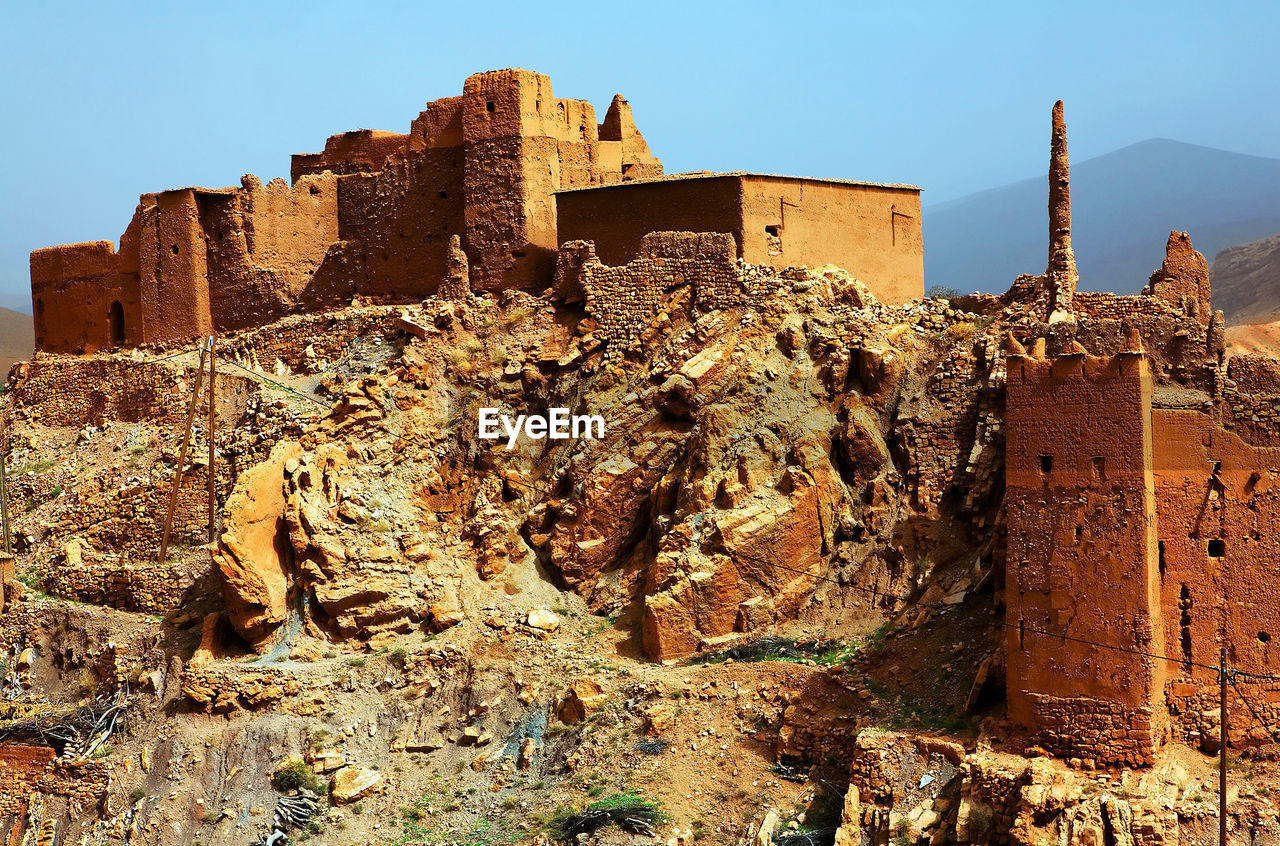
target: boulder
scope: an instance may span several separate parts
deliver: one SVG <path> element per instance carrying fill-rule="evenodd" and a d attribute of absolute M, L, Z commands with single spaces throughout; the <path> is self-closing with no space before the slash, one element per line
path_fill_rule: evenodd
<path fill-rule="evenodd" d="M 355 765 L 348 765 L 338 770 L 333 776 L 330 788 L 332 798 L 335 804 L 347 804 L 370 794 L 380 787 L 384 779 L 380 772 Z"/>
<path fill-rule="evenodd" d="M 266 461 L 247 470 L 240 475 L 226 505 L 228 517 L 214 557 L 221 577 L 223 594 L 230 622 L 245 639 L 255 644 L 264 642 L 287 617 L 288 576 L 291 551 L 284 533 L 285 492 L 284 469 L 286 462 L 299 456 L 302 448 L 296 442 L 276 445 Z"/>

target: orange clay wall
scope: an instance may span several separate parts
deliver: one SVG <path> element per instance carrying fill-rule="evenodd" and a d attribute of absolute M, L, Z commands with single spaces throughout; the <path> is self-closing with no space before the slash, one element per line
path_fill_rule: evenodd
<path fill-rule="evenodd" d="M 1232 669 L 1274 675 L 1280 662 L 1280 603 L 1276 601 L 1280 585 L 1276 540 L 1280 535 L 1280 448 L 1251 446 L 1236 434 L 1218 427 L 1211 416 L 1195 409 L 1154 409 L 1155 477 L 1158 506 L 1158 566 L 1167 653 L 1183 662 L 1171 666 L 1167 696 L 1184 739 L 1194 744 L 1216 743 L 1217 720 L 1205 720 L 1205 711 L 1217 708 L 1218 673 L 1199 665 L 1217 666 L 1223 644 Z M 1243 685 L 1260 717 L 1273 727 L 1280 724 L 1280 686 L 1260 686 L 1244 681 Z M 1263 731 L 1244 708 L 1227 709 L 1238 718 L 1229 725 L 1234 745 L 1265 739 L 1266 735 L 1249 737 L 1250 730 Z"/>
<path fill-rule="evenodd" d="M 639 256 L 642 237 L 653 231 L 695 231 L 729 233 L 739 246 L 739 257 L 750 263 L 775 267 L 838 265 L 863 281 L 884 303 L 899 304 L 923 296 L 923 246 L 918 189 L 741 174 L 680 178 L 556 194 L 560 241 L 592 240 L 602 261 L 619 266 Z"/>
<path fill-rule="evenodd" d="M 1007 552 L 1006 575 L 1006 620 L 1007 688 L 1010 720 L 1033 730 L 1041 744 L 1060 754 L 1101 763 L 1148 764 L 1168 731 L 1161 701 L 1166 667 L 1142 655 L 1102 649 L 1079 641 L 1092 641 L 1144 652 L 1164 652 L 1157 566 L 1155 489 L 1152 472 L 1151 375 L 1144 355 L 1123 353 L 1109 357 L 1069 355 L 1047 360 L 1014 355 L 1008 358 L 1006 477 Z M 1064 633 L 1075 641 L 1035 632 Z"/>
<path fill-rule="evenodd" d="M 556 195 L 560 243 L 577 240 L 592 241 L 601 262 L 613 266 L 621 266 L 642 254 L 641 243 L 650 232 L 671 231 L 723 233 L 732 235 L 742 256 L 742 195 L 738 178 L 730 175 L 701 178 L 680 178 L 584 191 L 573 191 Z"/>
<path fill-rule="evenodd" d="M 919 189 L 746 175 L 741 177 L 743 218 L 742 258 L 751 263 L 780 267 L 801 265 L 817 267 L 832 263 L 863 281 L 884 304 L 899 304 L 924 297 L 923 241 Z"/>
<path fill-rule="evenodd" d="M 449 237 L 460 233 L 469 262 L 471 286 L 477 290 L 544 287 L 553 277 L 557 239 L 556 207 L 551 193 L 563 187 L 613 183 L 632 178 L 660 176 L 663 170 L 637 131 L 627 101 L 616 96 L 601 126 L 590 103 L 555 97 L 547 76 L 519 69 L 480 73 L 467 78 L 462 96 L 432 101 L 413 123 L 407 135 L 361 131 L 330 138 L 323 153 L 294 156 L 294 178 L 326 169 L 339 173 L 338 238 L 300 302 L 309 308 L 335 304 L 356 297 L 403 299 L 431 294 L 445 275 Z"/>
<path fill-rule="evenodd" d="M 132 226 L 118 254 L 110 241 L 102 241 L 58 246 L 34 251 L 30 259 L 35 338 L 35 348 L 71 352 L 93 352 L 123 344 L 134 345 L 142 342 L 140 288 L 135 231 Z"/>

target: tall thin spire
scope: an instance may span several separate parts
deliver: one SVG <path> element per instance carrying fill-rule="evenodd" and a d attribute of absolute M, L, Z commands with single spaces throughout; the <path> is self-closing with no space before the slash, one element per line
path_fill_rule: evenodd
<path fill-rule="evenodd" d="M 1063 114 L 1063 103 L 1060 99 L 1054 105 L 1052 115 L 1051 157 L 1048 180 L 1049 243 L 1048 262 L 1045 278 L 1049 297 L 1049 323 L 1072 319 L 1072 300 L 1079 280 L 1071 239 L 1070 178 L 1065 124 Z"/>

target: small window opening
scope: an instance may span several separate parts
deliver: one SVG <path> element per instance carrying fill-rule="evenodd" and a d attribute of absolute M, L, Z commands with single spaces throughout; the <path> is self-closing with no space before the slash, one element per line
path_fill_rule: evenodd
<path fill-rule="evenodd" d="M 172 245 L 171 249 L 173 254 L 175 255 L 179 254 L 179 246 L 175 244 L 176 245 Z"/>
<path fill-rule="evenodd" d="M 109 309 L 109 323 L 111 342 L 113 346 L 122 346 L 125 342 L 124 316 L 122 304 L 118 301 L 114 301 Z"/>
<path fill-rule="evenodd" d="M 1046 474 L 1051 472 L 1053 467 L 1053 457 L 1050 455 L 1043 455 L 1039 456 L 1040 472 Z"/>
<path fill-rule="evenodd" d="M 1075 539 L 1077 543 L 1081 542 L 1083 529 L 1082 526 L 1075 526 Z"/>
<path fill-rule="evenodd" d="M 1092 459 L 1092 470 L 1094 479 L 1101 482 L 1106 480 L 1106 460 L 1104 456 L 1094 456 Z"/>
<path fill-rule="evenodd" d="M 1270 643 L 1271 637 L 1267 632 L 1263 631 L 1259 631 L 1257 635 L 1258 640 L 1265 645 Z"/>
<path fill-rule="evenodd" d="M 774 237 L 779 237 L 779 226 L 775 225 L 765 225 L 765 231 L 767 235 Z"/>
<path fill-rule="evenodd" d="M 491 100 L 486 101 L 486 110 L 490 113 L 494 113 L 496 110 L 496 106 L 495 101 Z"/>
<path fill-rule="evenodd" d="M 1159 573 L 1163 576 L 1166 568 L 1165 543 L 1163 540 L 1158 540 L 1158 563 Z"/>
<path fill-rule="evenodd" d="M 1025 621 L 1019 619 L 1019 649 L 1025 649 Z"/>
<path fill-rule="evenodd" d="M 439 198 L 443 199 L 447 199 L 448 195 L 447 191 L 442 190 L 440 191 L 439 192 Z"/>
<path fill-rule="evenodd" d="M 526 252 L 522 250 L 512 250 L 510 255 L 514 258 L 523 258 L 526 256 Z"/>
<path fill-rule="evenodd" d="M 1225 556 L 1225 541 L 1222 539 L 1210 539 L 1208 542 L 1208 555 L 1212 558 L 1221 558 Z"/>

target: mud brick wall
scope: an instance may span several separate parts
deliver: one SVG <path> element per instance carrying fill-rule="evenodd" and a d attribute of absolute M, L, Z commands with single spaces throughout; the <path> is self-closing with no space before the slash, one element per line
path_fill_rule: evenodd
<path fill-rule="evenodd" d="M 73 566 L 54 566 L 43 585 L 49 593 L 63 598 L 130 611 L 161 613 L 182 605 L 186 596 L 202 575 L 209 572 L 209 562 L 206 555 L 201 561 L 138 566 L 112 559 Z"/>
<path fill-rule="evenodd" d="M 1155 747 L 1153 741 L 1152 708 L 1131 709 L 1114 702 L 1078 696 L 1066 697 L 1035 693 L 1027 693 L 1038 725 L 1036 741 L 1046 748 L 1065 757 L 1100 763 L 1126 763 L 1132 766 L 1150 766 L 1154 761 Z"/>
<path fill-rule="evenodd" d="M 270 373 L 276 360 L 282 361 L 293 372 L 310 373 L 331 366 L 345 355 L 348 347 L 355 339 L 389 332 L 402 307 L 382 306 L 367 306 L 347 309 L 336 313 L 316 315 L 294 315 L 265 328 L 243 332 L 222 342 L 223 355 L 229 356 L 243 364 L 256 364 Z"/>
<path fill-rule="evenodd" d="M 902 424 L 898 431 L 900 445 L 906 456 L 905 476 L 919 507 L 934 506 L 962 480 L 977 429 L 981 385 L 973 345 L 960 345 L 940 361 L 929 376 L 926 390 L 919 407 L 901 416 Z"/>
<path fill-rule="evenodd" d="M 564 248 L 571 261 L 562 261 L 557 271 L 557 288 L 562 291 L 578 287 L 585 295 L 587 309 L 600 327 L 596 335 L 607 343 L 606 355 L 616 355 L 637 339 L 644 327 L 658 311 L 666 294 L 683 285 L 692 285 L 694 300 L 701 309 L 723 308 L 747 303 L 748 297 L 743 271 L 739 268 L 733 236 L 722 233 L 692 233 L 656 232 L 642 238 L 640 255 L 625 265 L 610 268 L 598 259 L 593 246 L 586 242 L 571 242 Z"/>
<path fill-rule="evenodd" d="M 994 758 L 966 759 L 960 766 L 961 779 L 961 804 L 957 822 L 958 842 L 989 842 L 995 844 L 1010 843 L 1009 832 L 1020 808 L 1022 788 L 1030 781 L 1030 769 L 1027 760 L 1005 755 L 1005 760 Z M 984 835 L 991 835 L 990 841 L 984 839 Z"/>
<path fill-rule="evenodd" d="M 52 748 L 14 745 L 1 745 L 0 750 L 0 818 L 9 815 L 20 815 L 25 813 L 29 794 L 38 788 L 46 773 L 51 769 L 56 753 Z"/>
<path fill-rule="evenodd" d="M 193 369 L 174 364 L 137 361 L 125 356 L 110 355 L 85 357 L 39 355 L 29 363 L 13 387 L 16 406 L 39 409 L 39 423 L 49 426 L 83 427 L 106 421 L 176 423 L 183 420 L 189 405 L 194 376 Z M 233 385 L 223 384 L 219 393 L 234 390 Z M 243 381 L 233 377 L 236 384 Z"/>
<path fill-rule="evenodd" d="M 1209 752 L 1216 752 L 1220 741 L 1220 693 L 1218 683 L 1185 677 L 1171 680 L 1166 685 L 1167 704 L 1172 718 L 1172 729 L 1176 740 Z M 1227 692 L 1228 734 L 1229 747 L 1237 749 L 1271 743 L 1273 735 L 1268 732 L 1280 732 L 1280 682 L 1256 680 L 1241 677 L 1235 682 L 1248 699 L 1247 705 L 1230 685 Z M 1257 719 L 1249 709 L 1251 705 Z"/>
<path fill-rule="evenodd" d="M 1263 356 L 1232 356 L 1227 365 L 1226 376 L 1222 383 L 1221 409 L 1223 422 L 1252 446 L 1280 447 L 1280 362 Z"/>

